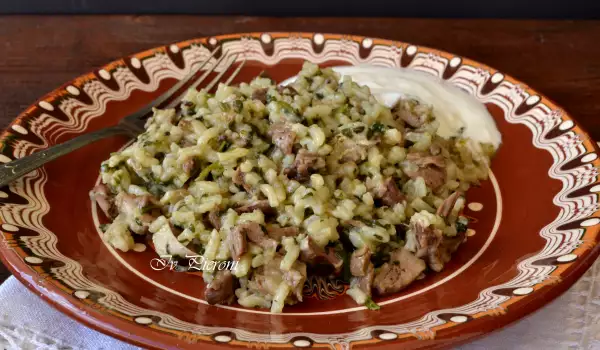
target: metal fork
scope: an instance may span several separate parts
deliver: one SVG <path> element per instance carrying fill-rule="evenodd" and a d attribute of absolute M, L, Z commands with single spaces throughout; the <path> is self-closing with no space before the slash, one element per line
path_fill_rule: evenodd
<path fill-rule="evenodd" d="M 223 60 L 227 59 L 225 66 L 204 89 L 208 91 L 216 85 L 236 61 L 238 54 L 229 57 L 226 52 L 208 69 L 199 77 L 197 77 L 210 60 L 218 51 L 221 47 L 217 47 L 204 62 L 200 62 L 200 66 L 183 79 L 177 83 L 166 92 L 137 112 L 122 119 L 117 125 L 105 128 L 76 137 L 66 142 L 56 145 L 22 158 L 0 165 L 0 188 L 24 175 L 57 158 L 98 140 L 117 135 L 127 135 L 134 137 L 144 131 L 144 125 L 148 117 L 152 115 L 152 108 L 168 108 L 176 105 L 185 92 L 191 88 L 197 88 L 215 69 Z M 247 61 L 243 60 L 223 84 L 230 84 Z"/>

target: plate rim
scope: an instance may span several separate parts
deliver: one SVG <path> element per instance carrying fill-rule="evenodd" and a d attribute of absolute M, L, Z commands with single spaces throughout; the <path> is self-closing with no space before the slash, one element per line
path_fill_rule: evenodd
<path fill-rule="evenodd" d="M 523 91 L 532 92 L 539 96 L 540 100 L 562 110 L 567 120 L 572 120 L 577 128 L 577 132 L 591 142 L 591 147 L 596 153 L 600 153 L 600 148 L 585 129 L 577 122 L 577 118 L 543 94 L 510 75 L 465 56 L 453 54 L 447 51 L 397 40 L 377 38 L 367 36 L 312 32 L 258 32 L 234 33 L 211 36 L 200 37 L 160 46 L 136 53 L 126 55 L 105 65 L 94 68 L 83 74 L 70 80 L 39 98 L 16 117 L 0 134 L 0 141 L 4 140 L 14 125 L 18 124 L 21 120 L 26 118 L 29 110 L 39 108 L 39 102 L 51 100 L 57 97 L 59 91 L 79 81 L 84 81 L 93 76 L 95 71 L 103 69 L 108 70 L 121 63 L 128 58 L 141 58 L 155 53 L 168 51 L 172 45 L 185 46 L 215 38 L 219 39 L 240 38 L 246 36 L 259 36 L 263 34 L 270 34 L 274 39 L 278 37 L 303 36 L 312 36 L 319 34 L 326 36 L 345 37 L 358 42 L 368 38 L 382 43 L 386 45 L 398 45 L 404 48 L 415 46 L 429 52 L 439 53 L 452 57 L 459 57 L 464 63 L 471 64 L 487 69 L 491 73 L 499 72 L 504 75 L 504 79 L 523 87 Z M 16 278 L 35 294 L 40 296 L 46 302 L 68 316 L 90 327 L 103 333 L 137 345 L 159 348 L 170 344 L 153 341 L 151 337 L 141 337 L 136 334 L 145 333 L 155 336 L 159 333 L 138 327 L 135 334 L 115 328 L 114 324 L 118 323 L 124 326 L 132 326 L 131 322 L 122 320 L 113 316 L 108 316 L 91 307 L 69 301 L 74 297 L 44 279 L 33 282 L 35 275 L 27 273 L 27 265 L 22 261 L 7 256 L 4 252 L 10 249 L 2 249 L 0 259 Z M 510 325 L 545 306 L 562 294 L 576 282 L 590 267 L 597 259 L 600 254 L 600 244 L 596 241 L 594 245 L 584 257 L 577 260 L 569 273 L 565 275 L 561 282 L 545 289 L 546 298 L 536 298 L 537 302 L 530 302 L 524 307 L 518 308 L 508 313 L 510 320 L 501 322 L 495 322 L 489 319 L 479 320 L 479 324 L 485 331 L 465 338 L 461 342 L 468 342 Z M 226 344 L 209 343 L 201 342 L 202 346 L 223 348 Z M 375 346 L 383 346 L 393 344 L 387 342 L 371 344 Z M 52 296 L 62 299 L 62 302 L 55 300 Z M 494 323 L 501 323 L 500 327 L 491 324 Z M 458 344 L 455 340 L 451 344 Z"/>

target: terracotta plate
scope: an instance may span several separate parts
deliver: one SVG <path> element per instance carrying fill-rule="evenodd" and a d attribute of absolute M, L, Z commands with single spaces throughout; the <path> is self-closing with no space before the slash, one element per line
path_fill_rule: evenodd
<path fill-rule="evenodd" d="M 100 162 L 128 142 L 120 137 L 96 143 L 46 165 L 0 191 L 0 209 L 3 261 L 22 282 L 57 308 L 88 325 L 122 339 L 148 347 L 206 348 L 260 346 L 278 347 L 397 348 L 399 344 L 412 348 L 445 347 L 487 333 L 518 319 L 551 301 L 576 281 L 600 253 L 598 153 L 595 144 L 565 111 L 521 82 L 487 66 L 445 52 L 400 42 L 355 36 L 300 33 L 248 33 L 197 39 L 154 49 L 118 60 L 61 86 L 24 111 L 2 135 L 0 161 L 7 162 L 90 131 L 111 125 L 153 99 L 188 72 L 192 63 L 202 60 L 218 45 L 248 61 L 236 81 L 247 81 L 265 69 L 278 82 L 296 73 L 305 59 L 325 66 L 367 63 L 385 66 L 406 67 L 440 77 L 470 93 L 490 109 L 503 136 L 503 144 L 493 162 L 491 179 L 469 192 L 466 214 L 474 220 L 469 238 L 442 272 L 430 275 L 399 294 L 376 300 L 383 308 L 376 312 L 357 306 L 344 293 L 347 285 L 315 278 L 305 287 L 306 301 L 278 315 L 238 306 L 210 306 L 202 299 L 204 285 L 198 276 L 150 267 L 155 254 L 150 248 L 140 253 L 119 253 L 103 244 L 96 227 L 100 219 L 87 194 L 97 181 Z"/>

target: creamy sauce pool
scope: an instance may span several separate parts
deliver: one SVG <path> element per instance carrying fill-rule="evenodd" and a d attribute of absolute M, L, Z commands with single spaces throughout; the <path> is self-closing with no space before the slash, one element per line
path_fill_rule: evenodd
<path fill-rule="evenodd" d="M 331 67 L 342 76 L 350 76 L 357 84 L 368 86 L 375 97 L 379 102 L 391 108 L 402 98 L 410 97 L 432 106 L 434 114 L 440 125 L 437 133 L 442 137 L 447 138 L 459 135 L 462 128 L 462 136 L 478 142 L 490 143 L 497 149 L 501 142 L 501 136 L 492 117 L 482 103 L 464 91 L 442 80 L 418 71 L 400 68 L 390 68 L 365 65 L 361 66 L 349 66 Z M 282 85 L 292 82 L 296 77 L 285 80 Z"/>

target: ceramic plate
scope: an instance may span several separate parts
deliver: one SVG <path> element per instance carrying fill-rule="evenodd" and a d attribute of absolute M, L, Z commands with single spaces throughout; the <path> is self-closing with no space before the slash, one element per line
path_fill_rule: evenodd
<path fill-rule="evenodd" d="M 120 253 L 104 244 L 97 228 L 102 219 L 87 194 L 97 181 L 100 163 L 128 141 L 122 138 L 107 139 L 67 155 L 0 190 L 0 210 L 3 260 L 17 278 L 58 309 L 92 327 L 126 341 L 153 348 L 241 347 L 358 348 L 434 348 L 454 345 L 499 328 L 522 317 L 552 300 L 574 283 L 600 254 L 598 153 L 594 142 L 565 111 L 523 83 L 484 65 L 446 52 L 394 41 L 355 36 L 308 33 L 251 33 L 202 38 L 157 48 L 118 60 L 69 82 L 45 96 L 22 113 L 1 136 L 1 163 L 19 158 L 84 133 L 111 125 L 147 103 L 189 72 L 192 63 L 203 60 L 217 46 L 248 61 L 235 81 L 247 81 L 265 69 L 278 82 L 297 73 L 304 59 L 326 66 L 368 64 L 415 69 L 441 78 L 468 92 L 487 106 L 503 135 L 503 144 L 493 161 L 490 180 L 469 191 L 466 213 L 473 221 L 468 239 L 441 273 L 430 275 L 397 294 L 375 300 L 383 307 L 377 312 L 358 306 L 344 293 L 348 286 L 339 282 L 313 278 L 305 287 L 306 301 L 279 314 L 236 306 L 210 306 L 202 299 L 204 284 L 199 276 L 151 268 L 155 252 L 141 244 L 135 248 L 141 252 Z"/>

